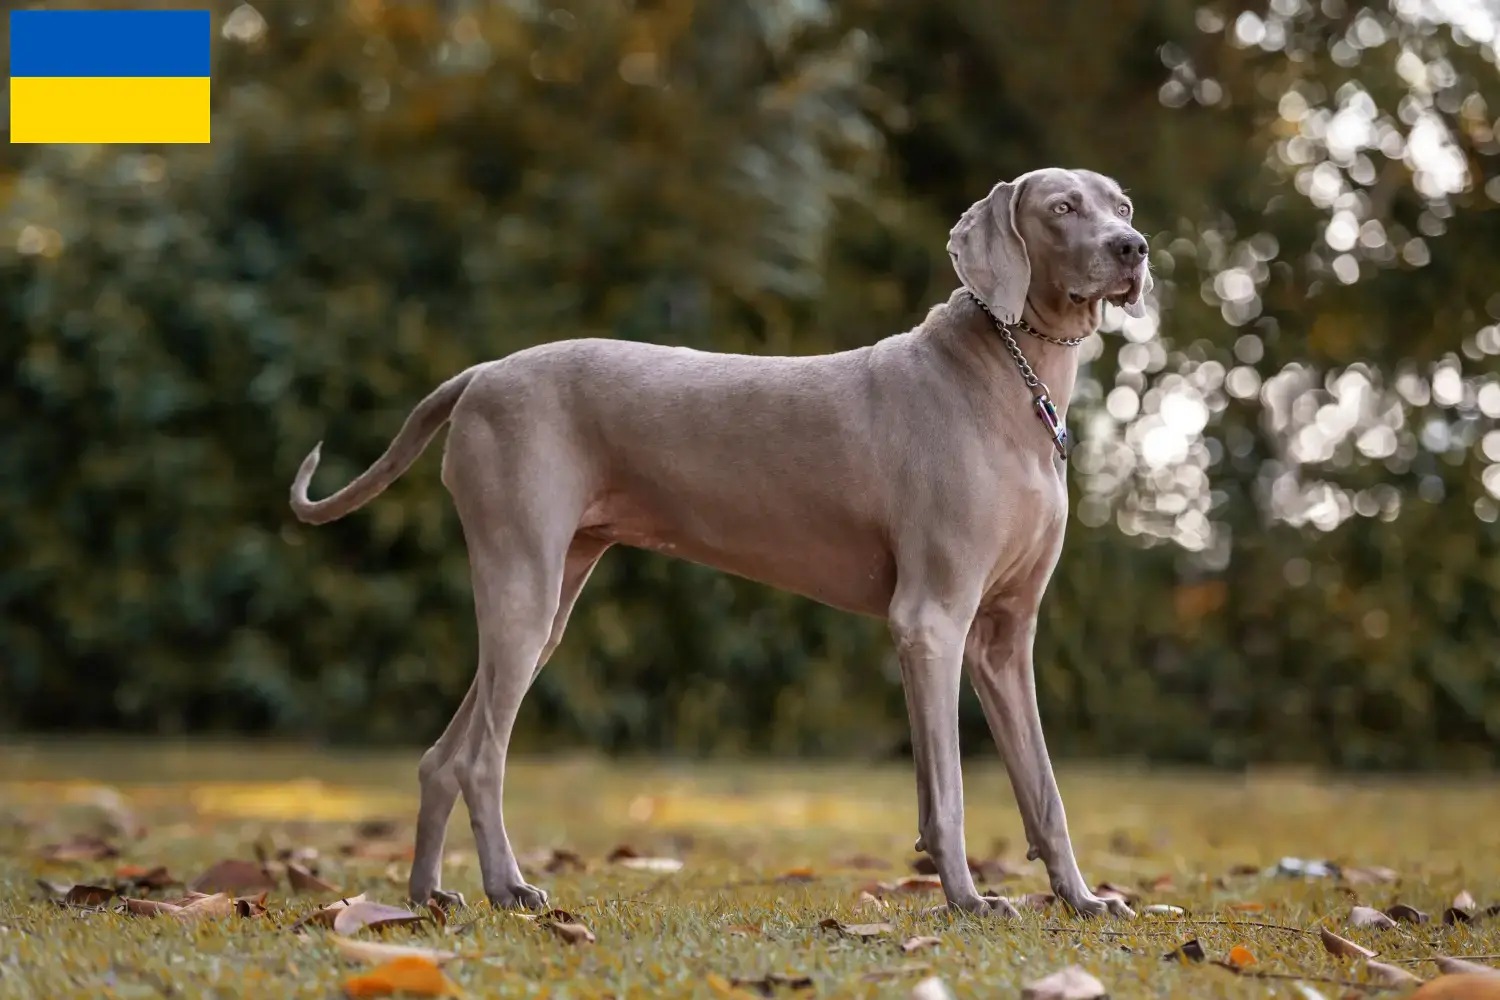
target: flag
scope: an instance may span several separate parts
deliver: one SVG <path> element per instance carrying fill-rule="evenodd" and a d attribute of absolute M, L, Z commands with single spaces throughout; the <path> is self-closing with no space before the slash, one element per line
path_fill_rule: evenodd
<path fill-rule="evenodd" d="M 210 12 L 194 10 L 27 10 L 10 12 L 10 142 L 15 143 L 208 143 L 210 135 Z"/>

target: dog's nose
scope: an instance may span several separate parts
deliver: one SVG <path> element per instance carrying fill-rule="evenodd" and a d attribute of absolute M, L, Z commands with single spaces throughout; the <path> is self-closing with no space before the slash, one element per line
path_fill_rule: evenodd
<path fill-rule="evenodd" d="M 1140 234 L 1132 232 L 1119 237 L 1114 243 L 1114 248 L 1119 256 L 1126 264 L 1133 265 L 1138 263 L 1146 257 L 1148 252 L 1148 246 L 1146 240 Z"/>

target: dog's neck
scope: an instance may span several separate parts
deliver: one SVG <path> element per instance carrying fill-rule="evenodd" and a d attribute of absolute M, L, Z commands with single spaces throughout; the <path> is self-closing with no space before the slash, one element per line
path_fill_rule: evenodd
<path fill-rule="evenodd" d="M 979 307 L 966 289 L 960 287 L 950 298 L 947 307 L 954 320 L 951 329 L 958 342 L 954 345 L 990 375 L 1000 375 L 1003 384 L 1013 384 L 1020 374 L 1018 366 L 1003 340 L 994 320 Z M 1078 348 L 1058 345 L 1013 327 L 1012 333 L 1021 352 L 1047 390 L 1060 416 L 1065 416 L 1075 387 L 1079 357 Z M 1050 296 L 1033 289 L 1020 317 L 1036 331 L 1058 339 L 1071 339 L 1087 336 L 1098 327 L 1100 307 L 1098 302 L 1072 303 L 1065 294 Z M 1031 400 L 1023 397 L 1021 411 L 1030 419 Z M 1005 369 L 1009 374 L 1001 375 L 996 369 Z"/>

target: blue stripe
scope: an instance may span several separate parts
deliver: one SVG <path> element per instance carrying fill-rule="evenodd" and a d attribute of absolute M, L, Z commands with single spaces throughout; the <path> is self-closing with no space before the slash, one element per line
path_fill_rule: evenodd
<path fill-rule="evenodd" d="M 10 13 L 10 76 L 15 77 L 209 77 L 210 73 L 211 18 L 208 10 L 25 10 Z"/>

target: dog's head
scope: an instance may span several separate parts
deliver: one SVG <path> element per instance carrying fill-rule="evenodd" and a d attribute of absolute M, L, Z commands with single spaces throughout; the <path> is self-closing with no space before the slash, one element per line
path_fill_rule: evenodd
<path fill-rule="evenodd" d="M 966 287 L 983 300 L 1002 322 L 1018 321 L 1029 296 L 1065 308 L 1087 309 L 1093 315 L 1100 301 L 1110 301 L 1137 317 L 1144 315 L 1144 294 L 1152 287 L 1146 239 L 1132 226 L 1133 206 L 1116 181 L 1092 171 L 1046 168 L 997 184 L 987 196 L 969 208 L 953 228 L 947 246 L 955 270 Z"/>

